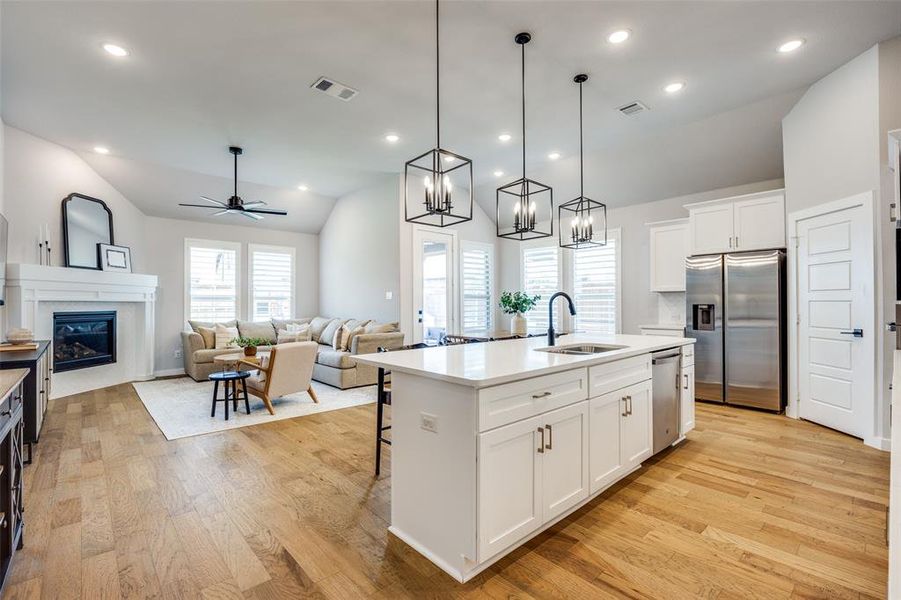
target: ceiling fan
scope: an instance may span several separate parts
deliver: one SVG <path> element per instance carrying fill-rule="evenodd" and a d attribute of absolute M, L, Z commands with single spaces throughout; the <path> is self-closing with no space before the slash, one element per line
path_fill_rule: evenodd
<path fill-rule="evenodd" d="M 244 153 L 241 147 L 231 146 L 228 151 L 234 156 L 234 195 L 224 202 L 205 196 L 199 196 L 204 200 L 212 204 L 212 206 L 196 204 L 179 203 L 179 206 L 217 209 L 213 216 L 219 216 L 229 214 L 238 214 L 256 220 L 261 220 L 264 214 L 286 216 L 287 212 L 283 210 L 259 208 L 267 204 L 262 201 L 245 202 L 237 193 L 237 158 Z"/>

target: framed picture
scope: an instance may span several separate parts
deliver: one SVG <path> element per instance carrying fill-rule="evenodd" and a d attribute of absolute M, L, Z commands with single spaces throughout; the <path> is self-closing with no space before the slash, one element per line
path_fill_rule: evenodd
<path fill-rule="evenodd" d="M 130 248 L 126 247 L 103 243 L 98 243 L 98 249 L 100 268 L 104 271 L 114 271 L 131 273 L 132 269 L 131 264 Z"/>

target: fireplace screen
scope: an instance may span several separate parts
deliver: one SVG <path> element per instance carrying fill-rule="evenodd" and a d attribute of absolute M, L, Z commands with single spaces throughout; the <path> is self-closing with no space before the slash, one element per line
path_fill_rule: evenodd
<path fill-rule="evenodd" d="M 53 343 L 54 373 L 116 362 L 116 313 L 112 311 L 97 311 L 93 312 L 77 312 L 53 313 Z"/>

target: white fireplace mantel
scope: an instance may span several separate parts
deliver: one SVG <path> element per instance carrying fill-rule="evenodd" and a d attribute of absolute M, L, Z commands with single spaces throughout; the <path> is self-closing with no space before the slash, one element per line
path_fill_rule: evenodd
<path fill-rule="evenodd" d="M 6 267 L 6 295 L 7 321 L 10 328 L 23 327 L 32 330 L 38 340 L 52 337 L 52 315 L 45 314 L 54 304 L 89 303 L 93 307 L 108 305 L 134 304 L 134 323 L 130 323 L 126 340 L 120 328 L 118 345 L 124 341 L 134 348 L 134 364 L 119 365 L 118 371 L 101 378 L 109 385 L 110 381 L 121 382 L 153 378 L 154 368 L 155 303 L 158 278 L 153 275 L 109 272 L 96 270 L 10 263 Z M 71 386 L 59 386 L 72 392 L 83 391 L 86 382 L 83 376 Z M 70 376 L 62 372 L 57 377 Z"/>

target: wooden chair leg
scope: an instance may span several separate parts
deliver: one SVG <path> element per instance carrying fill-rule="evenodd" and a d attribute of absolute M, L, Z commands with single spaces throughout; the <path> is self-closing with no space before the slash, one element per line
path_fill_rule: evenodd
<path fill-rule="evenodd" d="M 307 391 L 307 392 L 314 402 L 314 403 L 318 403 L 319 402 L 318 398 L 313 389 L 311 385 Z"/>
<path fill-rule="evenodd" d="M 275 414 L 273 406 L 270 399 L 265 393 L 262 397 L 264 404 L 271 415 Z"/>
<path fill-rule="evenodd" d="M 246 414 L 250 415 L 249 400 L 246 383 L 246 377 L 242 381 L 242 387 L 243 391 Z"/>

